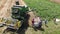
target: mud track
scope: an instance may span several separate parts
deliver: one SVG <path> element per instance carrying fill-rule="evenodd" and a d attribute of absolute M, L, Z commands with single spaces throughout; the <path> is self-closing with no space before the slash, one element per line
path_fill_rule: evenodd
<path fill-rule="evenodd" d="M 15 2 L 14 1 L 16 0 L 7 0 L 2 3 L 3 5 L 2 4 L 3 8 L 2 6 L 0 12 L 0 17 L 10 17 L 11 10 L 10 10 L 12 6 L 13 6 Z"/>
<path fill-rule="evenodd" d="M 0 3 L 0 10 L 4 7 L 4 3 L 5 4 L 7 0 L 3 0 L 5 1 L 1 0 Z"/>

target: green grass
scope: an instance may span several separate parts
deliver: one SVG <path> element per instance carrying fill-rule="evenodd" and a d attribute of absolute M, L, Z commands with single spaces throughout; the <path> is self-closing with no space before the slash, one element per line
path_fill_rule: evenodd
<path fill-rule="evenodd" d="M 43 18 L 48 18 L 49 19 L 54 17 L 54 16 L 58 18 L 60 18 L 60 4 L 55 3 L 50 1 L 51 0 L 24 0 L 29 7 L 33 9 L 37 9 L 36 10 L 37 15 L 41 16 Z"/>
<path fill-rule="evenodd" d="M 49 21 L 47 25 L 48 26 L 47 28 L 43 22 L 42 29 L 43 27 L 44 31 L 38 30 L 36 31 L 32 28 L 28 29 L 30 28 L 27 29 L 26 34 L 60 34 L 60 23 L 56 23 L 59 25 L 55 25 L 53 21 Z"/>
<path fill-rule="evenodd" d="M 46 25 L 48 25 L 48 28 L 44 27 L 45 31 L 44 34 L 60 34 L 60 26 L 58 22 L 58 25 L 55 25 L 54 22 L 50 21 L 52 22 L 50 22 Z"/>
<path fill-rule="evenodd" d="M 55 3 L 50 1 L 51 0 L 24 0 L 31 9 L 36 9 L 36 11 L 37 15 L 41 16 L 43 18 L 52 19 L 54 17 L 60 18 L 60 4 Z M 55 25 L 53 21 L 50 21 L 50 23 L 49 21 L 47 25 L 49 26 L 47 28 L 43 22 L 43 24 L 42 29 L 43 27 L 45 31 L 37 30 L 39 31 L 34 31 L 34 29 L 31 29 L 25 33 L 27 33 L 28 32 L 31 34 L 60 34 L 60 23 L 57 24 L 59 25 Z M 29 31 L 30 31 L 31 32 L 29 32 Z"/>

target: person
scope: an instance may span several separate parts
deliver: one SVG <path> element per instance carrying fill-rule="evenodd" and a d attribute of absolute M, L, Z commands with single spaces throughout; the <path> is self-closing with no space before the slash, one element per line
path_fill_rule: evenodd
<path fill-rule="evenodd" d="M 35 17 L 34 19 L 33 17 L 32 24 L 33 26 L 37 28 L 40 26 L 41 28 L 42 23 L 40 17 Z"/>
<path fill-rule="evenodd" d="M 40 17 L 38 15 L 37 19 L 39 27 L 41 28 L 42 24 L 42 21 Z"/>

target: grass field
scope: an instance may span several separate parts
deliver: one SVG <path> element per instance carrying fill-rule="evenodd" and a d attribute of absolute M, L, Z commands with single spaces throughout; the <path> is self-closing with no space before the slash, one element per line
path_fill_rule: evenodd
<path fill-rule="evenodd" d="M 58 18 L 60 18 L 59 14 L 60 16 L 60 4 L 55 3 L 50 1 L 51 0 L 24 0 L 30 8 L 35 9 L 36 9 L 37 14 L 43 18 L 49 18 L 47 19 L 52 18 L 55 16 Z M 60 34 L 60 23 L 57 24 L 59 25 L 54 24 L 54 22 L 53 21 L 49 21 L 47 25 L 48 26 L 47 28 L 43 22 L 42 29 L 43 27 L 44 31 L 40 30 L 35 31 L 32 27 L 28 27 L 28 30 L 27 28 L 25 32 L 23 29 L 22 33 L 18 33 L 21 34 Z M 0 29 L 0 34 L 2 33 Z M 11 33 L 9 32 L 7 32 L 7 34 Z M 1 27 L 1 29 L 2 29 L 2 28 Z M 20 32 L 20 31 L 19 30 L 19 32 Z M 12 32 L 12 34 L 13 34 L 13 33 Z M 15 34 L 16 34 L 16 33 L 15 32 Z"/>
<path fill-rule="evenodd" d="M 24 0 L 30 8 L 35 9 L 37 14 L 38 15 L 42 17 L 43 18 L 51 19 L 51 18 L 55 17 L 60 18 L 60 4 L 55 3 L 50 1 L 51 0 Z M 59 25 L 54 24 L 54 22 L 53 21 L 49 21 L 47 25 L 49 26 L 47 28 L 43 22 L 43 24 L 42 29 L 43 27 L 44 31 L 38 30 L 39 31 L 34 31 L 34 29 L 32 28 L 29 29 L 28 27 L 28 31 L 27 29 L 26 34 L 30 34 L 28 33 L 33 34 L 60 34 L 60 23 L 57 24 Z"/>
<path fill-rule="evenodd" d="M 54 24 L 53 20 L 52 22 L 51 20 L 50 23 L 49 21 L 47 25 L 48 27 L 45 26 L 43 22 L 43 24 L 42 29 L 43 27 L 44 31 L 38 30 L 36 31 L 32 28 L 28 28 L 28 31 L 27 29 L 26 34 L 60 34 L 60 23 L 57 24 L 59 25 Z"/>
<path fill-rule="evenodd" d="M 38 15 L 42 17 L 42 18 L 46 18 L 50 19 L 54 17 L 54 16 L 58 18 L 60 18 L 60 4 L 55 3 L 50 1 L 51 0 L 24 0 L 30 8 L 35 9 Z"/>

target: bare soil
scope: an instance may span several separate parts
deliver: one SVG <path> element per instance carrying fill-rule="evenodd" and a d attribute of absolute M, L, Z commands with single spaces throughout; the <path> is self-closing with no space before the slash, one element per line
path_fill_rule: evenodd
<path fill-rule="evenodd" d="M 5 17 L 10 17 L 11 13 L 11 7 L 14 5 L 15 1 L 16 0 L 1 0 L 0 3 L 0 18 Z M 7 27 L 3 26 L 5 27 L 0 27 L 0 34 L 2 34 Z"/>
<path fill-rule="evenodd" d="M 3 2 L 2 0 L 2 5 L 0 9 L 1 9 L 0 12 L 0 17 L 9 17 L 10 15 L 10 11 L 11 13 L 10 9 L 14 3 L 14 0 L 6 0 Z"/>
<path fill-rule="evenodd" d="M 53 2 L 60 3 L 60 0 L 50 0 Z"/>

